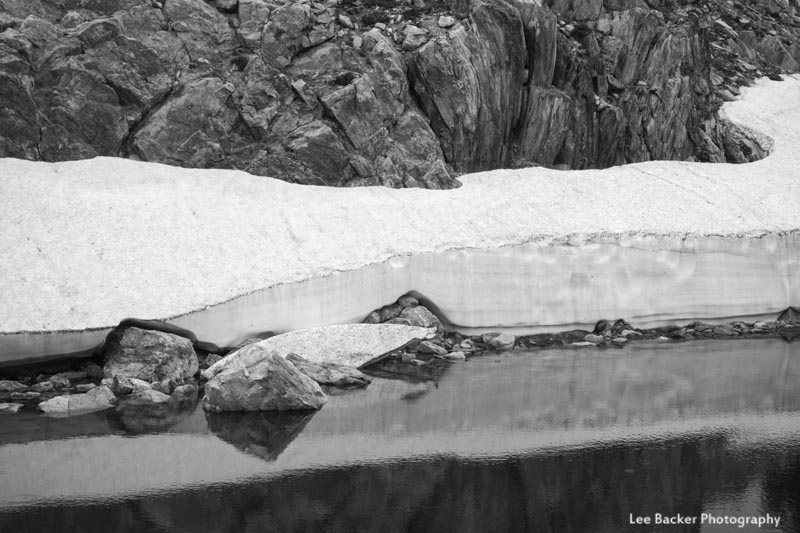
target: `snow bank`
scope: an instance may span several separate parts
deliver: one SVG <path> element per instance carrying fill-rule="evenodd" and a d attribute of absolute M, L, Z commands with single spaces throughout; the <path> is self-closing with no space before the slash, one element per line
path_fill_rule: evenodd
<path fill-rule="evenodd" d="M 724 110 L 729 118 L 774 139 L 773 155 L 748 165 L 652 162 L 600 170 L 562 172 L 538 168 L 484 172 L 463 177 L 461 189 L 445 191 L 373 187 L 353 189 L 300 186 L 235 171 L 185 169 L 113 158 L 50 164 L 0 158 L 0 361 L 85 350 L 101 341 L 108 328 L 127 317 L 165 319 L 194 331 L 200 339 L 227 345 L 262 330 L 286 330 L 359 320 L 370 311 L 413 289 L 432 299 L 451 322 L 461 327 L 544 326 L 590 322 L 604 316 L 655 321 L 775 312 L 800 300 L 800 155 L 800 79 L 761 81 Z"/>

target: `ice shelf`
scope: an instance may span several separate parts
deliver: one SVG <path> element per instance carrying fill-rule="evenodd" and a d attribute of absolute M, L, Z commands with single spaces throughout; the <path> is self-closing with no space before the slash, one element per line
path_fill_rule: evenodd
<path fill-rule="evenodd" d="M 52 164 L 0 158 L 0 362 L 20 361 L 57 354 L 85 352 L 100 343 L 110 328 L 126 317 L 165 320 L 195 332 L 199 339 L 228 346 L 253 333 L 350 322 L 414 289 L 436 304 L 448 322 L 460 328 L 546 327 L 591 323 L 597 319 L 623 317 L 638 324 L 774 313 L 800 299 L 800 78 L 778 81 L 761 80 L 722 110 L 729 120 L 750 127 L 773 152 L 765 160 L 743 165 L 672 162 L 648 162 L 601 170 L 559 171 L 540 168 L 491 171 L 464 176 L 458 189 L 443 191 L 373 187 L 347 189 L 297 185 L 236 171 L 185 169 L 110 157 Z"/>

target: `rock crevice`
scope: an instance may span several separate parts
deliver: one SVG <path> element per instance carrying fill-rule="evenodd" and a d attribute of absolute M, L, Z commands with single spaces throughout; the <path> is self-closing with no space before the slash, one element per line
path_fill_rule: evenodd
<path fill-rule="evenodd" d="M 321 3 L 296 0 L 211 3 L 200 0 L 85 2 L 0 0 L 0 156 L 51 162 L 117 155 L 192 168 L 232 168 L 294 182 L 326 185 L 448 188 L 457 186 L 457 174 L 504 167 L 599 168 L 654 159 L 745 162 L 765 156 L 754 141 L 718 118 L 719 105 L 755 77 L 797 70 L 800 59 L 800 19 L 795 2 L 732 2 L 553 0 L 532 3 L 515 0 L 429 1 L 410 7 L 400 1 L 331 0 Z"/>

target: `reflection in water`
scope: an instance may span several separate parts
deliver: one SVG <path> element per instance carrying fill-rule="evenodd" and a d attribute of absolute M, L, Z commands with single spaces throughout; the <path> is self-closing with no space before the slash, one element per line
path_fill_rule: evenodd
<path fill-rule="evenodd" d="M 198 398 L 198 390 L 193 390 L 190 394 L 179 399 L 172 397 L 169 402 L 157 403 L 146 401 L 137 401 L 137 396 L 132 396 L 127 399 L 122 399 L 116 410 L 120 421 L 128 433 L 136 434 L 168 430 L 190 415 L 195 409 Z"/>
<path fill-rule="evenodd" d="M 782 517 L 781 531 L 798 531 L 797 511 L 800 507 L 798 445 L 780 447 L 768 446 L 737 450 L 723 434 L 664 441 L 591 447 L 585 449 L 482 460 L 465 460 L 444 456 L 399 460 L 388 463 L 305 471 L 277 478 L 145 496 L 101 504 L 57 505 L 32 512 L 23 510 L 0 514 L 0 531 L 66 531 L 66 524 L 80 525 L 80 531 L 220 531 L 457 531 L 461 532 L 518 531 L 564 533 L 644 531 L 628 524 L 629 513 L 699 516 L 709 504 L 717 514 L 738 514 L 739 495 L 754 486 L 752 506 Z M 700 531 L 696 526 L 647 529 L 647 531 Z M 723 502 L 736 500 L 737 505 L 725 507 Z"/>
<path fill-rule="evenodd" d="M 297 411 L 295 412 L 235 413 L 206 413 L 209 429 L 221 439 L 233 445 L 244 452 L 259 457 L 268 461 L 274 461 L 301 432 L 317 411 Z"/>
<path fill-rule="evenodd" d="M 320 412 L 299 414 L 204 414 L 199 408 L 163 433 L 123 439 L 101 436 L 68 440 L 77 432 L 14 429 L 15 417 L 0 432 L 0 531 L 505 531 L 568 532 L 727 531 L 723 526 L 636 527 L 628 523 L 629 515 L 770 514 L 781 517 L 781 532 L 800 530 L 800 343 L 769 342 L 703 342 L 608 351 L 532 352 L 480 358 L 452 367 L 436 382 L 408 383 L 378 378 L 366 389 L 333 397 Z M 48 467 L 23 480 L 25 469 L 6 468 L 25 459 L 32 448 Z M 86 418 L 86 435 L 102 435 L 102 416 Z M 31 496 L 44 493 L 36 483 L 52 485 L 58 480 L 59 498 Z M 108 434 L 119 430 L 119 422 L 106 421 Z M 105 480 L 110 463 L 117 477 Z"/>

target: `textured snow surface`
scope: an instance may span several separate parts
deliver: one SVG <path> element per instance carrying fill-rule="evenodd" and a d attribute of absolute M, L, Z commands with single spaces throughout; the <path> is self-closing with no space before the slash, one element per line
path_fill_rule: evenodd
<path fill-rule="evenodd" d="M 196 311 L 273 286 L 271 315 L 251 317 L 247 327 L 254 331 L 283 326 L 291 329 L 322 324 L 364 311 L 347 299 L 371 299 L 365 288 L 377 281 L 363 276 L 347 282 L 352 294 L 330 293 L 323 280 L 314 291 L 330 306 L 341 300 L 344 310 L 306 302 L 305 319 L 283 319 L 274 310 L 293 306 L 293 283 L 382 266 L 376 277 L 423 256 L 422 266 L 435 263 L 427 254 L 474 250 L 513 255 L 498 248 L 530 243 L 548 248 L 645 245 L 655 254 L 685 254 L 695 250 L 732 255 L 775 252 L 782 260 L 776 280 L 782 301 L 798 295 L 797 243 L 800 230 L 800 79 L 779 82 L 764 80 L 743 91 L 742 100 L 725 105 L 726 116 L 774 139 L 774 153 L 764 160 L 745 165 L 651 162 L 601 170 L 559 171 L 538 168 L 484 172 L 463 177 L 461 189 L 443 191 L 373 187 L 349 189 L 300 186 L 236 171 L 184 169 L 109 157 L 53 164 L 0 158 L 0 333 L 76 330 L 113 326 L 125 317 L 165 319 Z M 422 268 L 418 276 L 403 283 L 433 285 L 447 275 L 447 268 L 426 279 Z M 453 305 L 475 308 L 467 294 L 451 298 Z M 751 247 L 749 239 L 767 235 L 770 245 Z M 489 305 L 502 308 L 508 293 Z M 704 245 L 705 236 L 716 236 L 714 245 Z M 569 268 L 569 261 L 561 259 L 559 269 Z M 219 327 L 236 330 L 236 325 L 224 324 Z"/>

